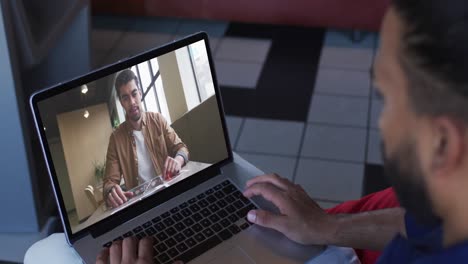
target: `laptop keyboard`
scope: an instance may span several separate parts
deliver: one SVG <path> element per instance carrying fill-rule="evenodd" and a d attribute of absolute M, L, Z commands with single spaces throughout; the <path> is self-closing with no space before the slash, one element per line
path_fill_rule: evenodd
<path fill-rule="evenodd" d="M 257 208 L 232 184 L 227 180 L 212 188 L 199 194 L 164 213 L 103 245 L 105 247 L 110 247 L 113 241 L 122 240 L 127 237 L 135 236 L 139 239 L 148 236 L 153 236 L 154 263 L 171 263 L 176 260 L 180 260 L 186 263 L 195 258 L 224 241 L 229 239 L 251 225 L 246 218 L 248 211 Z"/>

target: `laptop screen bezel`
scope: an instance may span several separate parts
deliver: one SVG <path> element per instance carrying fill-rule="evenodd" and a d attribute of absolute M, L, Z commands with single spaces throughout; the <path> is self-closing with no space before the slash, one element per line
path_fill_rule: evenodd
<path fill-rule="evenodd" d="M 79 239 L 91 233 L 95 237 L 104 233 L 170 199 L 216 176 L 220 168 L 233 160 L 233 155 L 226 124 L 223 106 L 208 39 L 208 35 L 204 32 L 200 32 L 179 40 L 120 61 L 96 70 L 85 75 L 40 91 L 32 95 L 30 99 L 30 106 L 32 111 L 37 132 L 39 135 L 44 157 L 53 187 L 56 200 L 58 204 L 63 223 L 68 240 L 72 244 Z M 40 112 L 38 106 L 40 102 L 57 95 L 75 89 L 81 85 L 92 82 L 143 62 L 160 56 L 197 42 L 203 40 L 206 48 L 218 106 L 218 110 L 222 125 L 227 153 L 227 158 L 179 182 L 167 189 L 161 191 L 102 220 L 74 233 L 72 231 L 70 223 L 61 190 L 52 159 L 46 135 L 44 130 Z"/>

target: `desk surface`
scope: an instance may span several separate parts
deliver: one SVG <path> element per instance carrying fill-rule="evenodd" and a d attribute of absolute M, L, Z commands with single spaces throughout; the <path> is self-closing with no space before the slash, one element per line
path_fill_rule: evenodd
<path fill-rule="evenodd" d="M 144 193 L 134 197 L 126 203 L 116 208 L 112 209 L 107 209 L 105 203 L 101 204 L 91 216 L 87 220 L 80 224 L 76 226 L 72 227 L 72 231 L 76 232 L 93 224 L 119 211 L 139 201 L 150 196 L 155 193 L 172 185 L 210 166 L 211 164 L 193 161 L 189 161 L 182 169 L 181 173 L 176 177 L 170 181 L 164 183 L 156 188 L 148 190 Z"/>

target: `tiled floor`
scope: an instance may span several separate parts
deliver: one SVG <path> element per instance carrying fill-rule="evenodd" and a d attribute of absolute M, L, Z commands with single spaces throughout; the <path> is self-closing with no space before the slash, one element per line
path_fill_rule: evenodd
<path fill-rule="evenodd" d="M 365 193 L 382 187 L 380 180 L 381 176 L 380 139 L 377 124 L 378 115 L 383 104 L 371 91 L 370 71 L 376 51 L 377 37 L 376 33 L 365 33 L 360 42 L 351 41 L 349 32 L 297 27 L 240 24 L 215 21 L 151 18 L 130 18 L 94 17 L 92 38 L 93 60 L 95 67 L 130 56 L 188 34 L 203 30 L 209 34 L 217 73 L 226 112 L 231 143 L 235 151 L 267 173 L 275 172 L 303 186 L 313 198 L 317 199 L 322 207 L 328 208 L 346 200 L 359 198 Z"/>

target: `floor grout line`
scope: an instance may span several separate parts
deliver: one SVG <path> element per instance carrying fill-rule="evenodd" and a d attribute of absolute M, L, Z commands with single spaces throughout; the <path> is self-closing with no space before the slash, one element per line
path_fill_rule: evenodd
<path fill-rule="evenodd" d="M 252 65 L 261 65 L 262 67 L 264 66 L 267 59 L 267 58 L 262 62 L 251 60 L 232 59 L 223 58 L 219 58 L 218 59 L 217 54 L 214 58 L 215 61 L 233 63 L 240 63 Z M 218 44 L 218 48 L 222 44 Z"/>
<path fill-rule="evenodd" d="M 326 92 L 317 90 L 313 92 L 318 95 L 331 96 L 341 97 L 348 98 L 362 99 L 366 99 L 371 96 L 369 95 L 353 95 L 349 94 L 339 93 Z"/>
<path fill-rule="evenodd" d="M 356 161 L 345 160 L 335 159 L 325 158 L 313 156 L 303 156 L 299 155 L 299 156 L 294 155 L 282 154 L 272 153 L 253 151 L 249 151 L 241 150 L 236 148 L 235 152 L 251 155 L 258 155 L 276 157 L 288 158 L 297 159 L 313 160 L 320 161 L 328 162 L 341 163 L 357 165 L 363 165 L 364 162 Z"/>
<path fill-rule="evenodd" d="M 334 70 L 350 72 L 361 73 L 369 73 L 372 68 L 372 63 L 371 66 L 370 64 L 368 69 L 362 69 L 349 67 L 343 66 L 325 65 L 324 66 L 322 61 L 320 60 L 317 66 L 321 71 L 322 69 L 329 70 Z"/>
<path fill-rule="evenodd" d="M 246 120 L 246 118 L 242 118 L 241 124 L 239 128 L 239 130 L 234 143 L 234 146 L 231 147 L 237 151 L 237 146 L 239 142 L 241 135 L 242 131 L 243 131 Z"/>
<path fill-rule="evenodd" d="M 310 116 L 310 108 L 311 108 L 314 96 L 314 91 L 313 89 L 312 92 L 310 96 L 309 107 L 309 111 L 307 112 L 306 119 L 306 123 L 305 123 L 303 128 L 301 137 L 300 142 L 299 148 L 296 159 L 296 163 L 293 170 L 292 181 L 293 182 L 295 183 L 296 181 L 297 173 L 299 166 L 301 154 L 304 146 L 306 133 L 307 133 L 307 127 L 308 129 L 307 121 L 309 120 Z M 314 85 L 314 89 L 315 89 L 315 83 Z M 323 51 L 323 46 L 322 49 Z"/>
<path fill-rule="evenodd" d="M 331 97 L 347 99 L 359 99 L 364 100 L 371 96 L 362 95 L 358 95 L 340 94 L 339 93 L 335 94 L 330 92 L 316 91 L 314 91 L 317 95 L 327 97 Z"/>
<path fill-rule="evenodd" d="M 306 123 L 307 127 L 309 125 L 317 125 L 325 127 L 336 128 L 350 128 L 362 130 L 367 130 L 368 127 L 364 125 L 365 126 L 351 125 L 334 123 L 322 122 L 312 121 Z"/>
<path fill-rule="evenodd" d="M 366 169 L 365 167 L 368 162 L 369 156 L 369 149 L 370 143 L 369 145 L 370 137 L 370 131 L 373 111 L 372 106 L 373 97 L 372 93 L 373 89 L 372 84 L 372 80 L 369 87 L 370 93 L 370 95 L 368 99 L 368 103 L 367 124 L 366 135 L 365 148 L 364 163 L 363 180 L 361 184 L 361 197 L 365 196 L 364 195 L 365 188 L 366 182 Z M 374 58 L 373 56 L 373 60 L 374 62 Z M 374 54 L 375 56 L 375 51 Z"/>
<path fill-rule="evenodd" d="M 327 162 L 344 163 L 358 165 L 365 165 L 365 161 L 360 161 L 344 160 L 328 158 L 326 158 L 315 156 L 302 156 L 299 158 L 303 159 L 314 160 Z"/>

